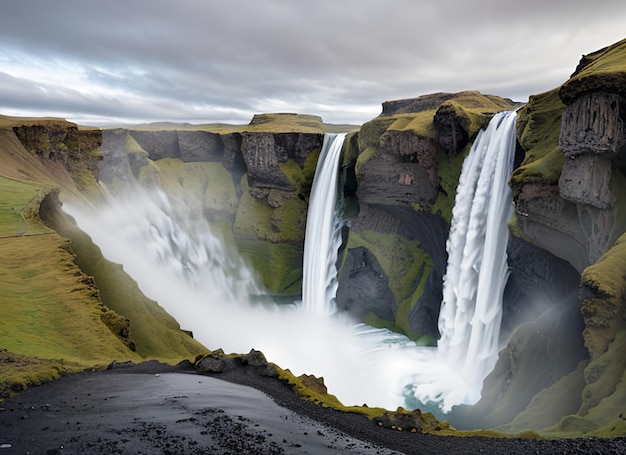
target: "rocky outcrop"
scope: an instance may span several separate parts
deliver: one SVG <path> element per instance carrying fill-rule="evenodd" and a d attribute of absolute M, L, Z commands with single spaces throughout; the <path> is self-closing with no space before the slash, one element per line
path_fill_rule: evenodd
<path fill-rule="evenodd" d="M 364 247 L 349 249 L 344 266 L 337 279 L 341 284 L 336 295 L 336 303 L 339 310 L 349 314 L 357 320 L 363 320 L 368 313 L 372 313 L 381 319 L 389 321 L 395 319 L 395 298 L 389 287 L 388 278 L 383 272 L 376 258 Z"/>
<path fill-rule="evenodd" d="M 16 123 L 12 130 L 26 149 L 37 156 L 47 169 L 60 181 L 71 179 L 78 189 L 82 190 L 90 186 L 98 175 L 97 171 L 99 162 L 102 158 L 98 150 L 102 140 L 101 131 L 97 129 L 80 130 L 76 124 L 59 119 L 42 119 L 37 121 L 24 121 Z"/>
<path fill-rule="evenodd" d="M 212 374 L 225 373 L 237 369 L 245 369 L 248 374 L 253 374 L 268 377 L 277 377 L 278 373 L 277 368 L 268 362 L 262 352 L 252 349 L 248 354 L 240 355 L 226 355 L 220 348 L 200 358 L 195 364 L 195 369 L 198 373 L 208 375 Z"/>
<path fill-rule="evenodd" d="M 224 146 L 220 134 L 199 130 L 176 130 L 154 131 L 131 130 L 130 134 L 140 147 L 148 153 L 149 158 L 155 161 L 160 159 L 167 158 L 180 159 L 185 162 L 217 162 L 221 161 L 224 153 Z"/>
<path fill-rule="evenodd" d="M 626 286 L 623 278 L 626 265 L 622 238 L 626 228 L 626 219 L 622 216 L 626 143 L 626 63 L 626 39 L 583 58 L 572 77 L 558 89 L 531 98 L 529 104 L 519 111 L 518 138 L 525 155 L 524 161 L 511 178 L 515 201 L 517 234 L 568 262 L 580 275 L 574 308 L 580 319 L 581 338 L 572 338 L 572 343 L 584 342 L 585 352 L 584 361 L 576 369 L 570 363 L 571 373 L 558 380 L 554 376 L 554 385 L 543 384 L 548 392 L 541 392 L 509 426 L 517 431 L 527 428 L 533 418 L 553 426 L 553 431 L 570 431 L 574 428 L 590 431 L 606 425 L 615 427 L 619 415 L 610 410 L 623 407 L 623 366 L 620 352 L 626 332 Z M 545 419 L 549 412 L 540 411 L 540 399 L 549 399 L 549 393 L 579 404 L 578 410 L 568 409 L 572 415 L 559 421 L 559 414 L 553 414 L 550 421 Z M 540 319 L 529 325 L 541 330 Z M 555 275 L 552 280 L 562 283 L 562 275 Z M 517 372 L 511 375 L 509 383 L 513 384 Z"/>
<path fill-rule="evenodd" d="M 465 154 L 469 151 L 470 143 L 496 112 L 514 108 L 515 104 L 509 100 L 473 92 L 433 94 L 413 99 L 385 102 L 380 116 L 363 125 L 355 136 L 349 137 L 344 152 L 344 176 L 354 176 L 355 190 L 349 190 L 358 202 L 358 211 L 350 220 L 347 258 L 362 257 L 366 250 L 370 261 L 345 261 L 340 277 L 338 295 L 350 294 L 342 288 L 365 289 L 372 286 L 371 277 L 383 275 L 376 283 L 388 282 L 395 299 L 379 299 L 376 307 L 364 296 L 359 300 L 376 315 L 393 313 L 393 321 L 407 333 L 417 336 L 428 335 L 432 340 L 438 337 L 436 324 L 441 300 L 441 284 L 447 258 L 445 246 L 456 186 Z M 391 306 L 383 311 L 383 302 Z M 374 236 L 380 236 L 376 241 L 369 240 Z M 377 295 L 382 287 L 376 285 Z"/>
<path fill-rule="evenodd" d="M 285 165 L 290 159 L 302 169 L 306 159 L 312 152 L 321 150 L 323 139 L 323 133 L 283 133 L 243 132 L 242 137 L 241 149 L 248 174 L 248 180 L 251 190 L 260 195 L 266 195 L 268 189 L 277 189 L 294 192 L 301 189 L 299 182 L 290 180 L 290 176 L 281 169 L 281 165 Z"/>
<path fill-rule="evenodd" d="M 78 129 L 76 125 L 61 121 L 57 123 L 43 124 L 22 125 L 13 127 L 14 132 L 26 149 L 31 151 L 37 155 L 43 162 L 56 162 L 60 163 L 64 166 L 68 166 L 72 152 L 78 152 Z"/>

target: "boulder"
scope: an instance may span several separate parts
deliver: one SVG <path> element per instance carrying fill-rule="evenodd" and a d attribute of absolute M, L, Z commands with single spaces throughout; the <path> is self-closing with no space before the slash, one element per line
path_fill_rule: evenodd
<path fill-rule="evenodd" d="M 195 369 L 198 373 L 203 374 L 222 373 L 235 368 L 235 361 L 233 356 L 227 356 L 222 349 L 217 349 L 202 357 L 195 362 Z"/>

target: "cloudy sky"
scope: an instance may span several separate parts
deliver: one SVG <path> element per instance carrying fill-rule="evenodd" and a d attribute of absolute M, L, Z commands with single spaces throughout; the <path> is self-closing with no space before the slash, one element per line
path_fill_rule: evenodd
<path fill-rule="evenodd" d="M 0 11 L 0 115 L 59 116 L 88 126 L 160 121 L 248 123 L 255 112 L 294 112 L 320 115 L 328 123 L 362 123 L 380 114 L 381 102 L 443 91 L 477 90 L 521 101 L 562 84 L 574 70 L 581 56 L 626 38 L 626 7 L 623 0 L 523 0 L 61 0 L 2 0 Z"/>

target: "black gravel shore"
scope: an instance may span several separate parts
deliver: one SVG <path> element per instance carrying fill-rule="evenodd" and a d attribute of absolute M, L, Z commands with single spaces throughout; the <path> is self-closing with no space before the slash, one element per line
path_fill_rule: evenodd
<path fill-rule="evenodd" d="M 301 454 L 353 453 L 358 454 L 574 454 L 626 454 L 626 438 L 601 439 L 593 438 L 558 440 L 539 440 L 441 437 L 381 428 L 363 416 L 328 409 L 303 400 L 281 381 L 240 369 L 209 377 L 196 374 L 193 370 L 150 362 L 103 371 L 70 375 L 52 383 L 33 388 L 4 402 L 0 414 L 0 454 Z"/>

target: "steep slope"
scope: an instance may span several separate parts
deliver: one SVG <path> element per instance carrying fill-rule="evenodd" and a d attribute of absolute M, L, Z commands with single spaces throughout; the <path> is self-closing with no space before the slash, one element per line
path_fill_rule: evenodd
<path fill-rule="evenodd" d="M 79 141 L 80 133 L 75 125 L 56 119 L 25 119 L 0 117 L 0 264 L 0 310 L 3 316 L 0 326 L 0 363 L 0 397 L 31 384 L 51 379 L 65 372 L 106 365 L 114 360 L 124 361 L 151 358 L 174 361 L 194 356 L 206 350 L 181 330 L 176 322 L 155 303 L 143 297 L 136 285 L 119 267 L 106 261 L 86 236 L 75 228 L 59 209 L 58 191 L 77 196 L 96 180 L 88 171 L 100 142 L 91 130 Z M 60 145 L 67 136 L 73 139 L 69 145 Z M 98 195 L 98 190 L 94 187 L 87 194 Z"/>

